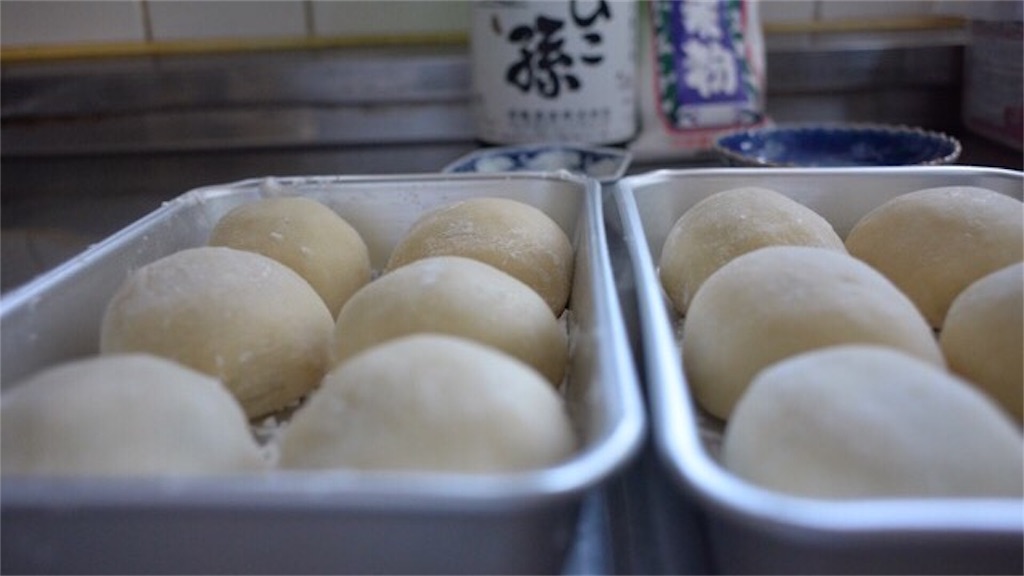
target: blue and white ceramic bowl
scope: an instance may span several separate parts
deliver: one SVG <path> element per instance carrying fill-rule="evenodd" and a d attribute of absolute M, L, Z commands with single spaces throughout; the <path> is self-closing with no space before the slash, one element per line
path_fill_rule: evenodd
<path fill-rule="evenodd" d="M 594 147 L 563 144 L 532 144 L 487 148 L 467 154 L 445 167 L 443 171 L 450 173 L 485 173 L 522 171 L 539 172 L 565 170 L 590 177 L 601 182 L 612 182 L 622 177 L 631 161 L 631 155 L 628 151 L 612 148 Z"/>
<path fill-rule="evenodd" d="M 846 167 L 869 166 L 929 166 L 953 163 L 962 152 L 959 141 L 947 135 L 912 127 L 869 124 L 799 124 L 775 126 L 727 133 L 716 138 L 714 149 L 731 164 L 739 166 L 774 167 Z"/>

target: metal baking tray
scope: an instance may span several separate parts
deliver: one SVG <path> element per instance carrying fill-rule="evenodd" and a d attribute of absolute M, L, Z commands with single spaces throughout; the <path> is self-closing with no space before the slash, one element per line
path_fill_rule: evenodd
<path fill-rule="evenodd" d="M 665 237 L 680 214 L 711 193 L 740 186 L 765 186 L 784 193 L 822 214 L 844 238 L 855 222 L 872 208 L 900 194 L 928 187 L 951 185 L 977 185 L 1020 198 L 1024 189 L 1024 174 L 1010 170 L 963 167 L 928 168 L 786 169 L 734 169 L 720 168 L 652 172 L 622 179 L 612 193 L 622 218 L 623 235 L 636 283 L 636 323 L 642 343 L 642 365 L 654 440 L 664 469 L 681 493 L 695 501 L 705 512 L 711 560 L 716 571 L 724 573 L 1022 573 L 1024 561 L 1024 501 L 1017 499 L 908 499 L 829 501 L 790 496 L 763 489 L 737 478 L 719 464 L 716 453 L 721 434 L 720 424 L 703 414 L 690 394 L 684 377 L 678 338 L 681 321 L 662 291 L 655 268 Z"/>
<path fill-rule="evenodd" d="M 201 188 L 182 195 L 73 259 L 0 300 L 3 387 L 44 366 L 97 352 L 99 322 L 108 299 L 130 270 L 180 249 L 204 244 L 214 223 L 233 206 L 269 195 L 302 195 L 322 201 L 343 215 L 365 238 L 375 270 L 383 268 L 390 251 L 414 220 L 425 211 L 457 200 L 481 196 L 511 197 L 541 208 L 567 231 L 576 249 L 574 288 L 565 321 L 571 344 L 570 373 L 563 392 L 582 441 L 579 453 L 564 463 L 537 471 L 483 475 L 344 471 L 281 471 L 228 478 L 68 479 L 2 479 L 2 565 L 4 572 L 81 573 L 558 573 L 563 567 L 584 496 L 630 461 L 644 440 L 646 423 L 636 370 L 623 322 L 606 246 L 600 190 L 596 182 L 562 172 L 502 175 L 431 175 L 265 178 Z"/>

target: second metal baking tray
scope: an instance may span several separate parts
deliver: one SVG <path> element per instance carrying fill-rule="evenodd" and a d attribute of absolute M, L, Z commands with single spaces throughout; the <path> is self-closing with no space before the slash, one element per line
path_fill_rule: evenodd
<path fill-rule="evenodd" d="M 653 172 L 625 178 L 611 191 L 622 218 L 623 237 L 631 262 L 636 288 L 636 316 L 643 352 L 642 364 L 654 439 L 666 473 L 682 493 L 695 501 L 706 513 L 711 559 L 717 572 L 734 573 L 1021 573 L 1024 566 L 1024 502 L 1020 499 L 885 499 L 854 501 L 828 501 L 790 496 L 760 488 L 731 475 L 716 459 L 715 446 L 722 430 L 703 415 L 688 390 L 679 351 L 678 330 L 681 321 L 662 291 L 656 268 L 662 245 L 674 222 L 692 205 L 715 192 L 742 186 L 762 186 L 781 192 L 810 207 L 830 221 L 842 238 L 867 211 L 898 195 L 927 187 L 965 185 L 986 187 L 1020 199 L 1024 190 L 1024 174 L 1008 170 L 961 167 L 928 168 L 752 169 L 717 168 Z"/>
<path fill-rule="evenodd" d="M 263 178 L 190 191 L 51 272 L 8 294 L 0 301 L 3 387 L 53 363 L 97 353 L 99 323 L 108 298 L 131 270 L 180 249 L 204 244 L 218 218 L 237 205 L 266 196 L 303 195 L 330 205 L 361 233 L 369 248 L 373 268 L 382 269 L 391 250 L 415 219 L 426 211 L 462 199 L 491 195 L 515 199 L 537 206 L 561 225 L 577 250 L 574 286 L 566 322 L 572 353 L 564 397 L 581 436 L 579 452 L 564 463 L 537 471 L 483 475 L 333 471 L 283 471 L 227 478 L 68 479 L 4 478 L 2 482 L 2 559 L 4 572 L 72 573 L 558 573 L 574 536 L 579 507 L 586 494 L 628 463 L 643 441 L 646 425 L 636 372 L 622 319 L 605 242 L 600 191 L 595 182 L 565 173 L 500 175 L 435 175 Z"/>

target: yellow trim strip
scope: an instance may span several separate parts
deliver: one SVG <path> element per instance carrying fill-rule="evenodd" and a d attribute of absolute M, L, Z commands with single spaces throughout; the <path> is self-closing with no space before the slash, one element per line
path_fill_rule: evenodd
<path fill-rule="evenodd" d="M 436 33 L 395 36 L 375 35 L 318 38 L 314 37 L 270 38 L 266 39 L 221 39 L 144 42 L 128 42 L 6 47 L 0 49 L 0 64 L 9 64 L 52 60 L 144 56 L 168 56 L 175 55 L 284 50 L 427 45 L 445 46 L 464 45 L 469 41 L 466 33 Z"/>
<path fill-rule="evenodd" d="M 445 46 L 467 45 L 468 33 L 452 32 L 446 33 L 399 35 L 370 35 L 320 38 L 316 37 L 303 37 L 252 39 L 221 39 L 145 42 L 128 42 L 6 47 L 0 49 L 0 64 L 9 64 L 56 60 L 140 56 L 158 56 L 257 51 L 426 45 Z M 821 33 L 854 33 L 858 32 L 939 30 L 961 28 L 965 22 L 964 18 L 948 16 L 927 16 L 893 19 L 852 20 L 782 23 L 765 23 L 763 29 L 766 34 Z"/>
<path fill-rule="evenodd" d="M 954 29 L 964 27 L 966 19 L 955 16 L 921 16 L 915 17 L 880 19 L 847 19 L 831 21 L 801 22 L 785 23 L 786 22 L 767 23 L 763 26 L 765 34 L 816 33 L 843 33 L 934 30 Z"/>

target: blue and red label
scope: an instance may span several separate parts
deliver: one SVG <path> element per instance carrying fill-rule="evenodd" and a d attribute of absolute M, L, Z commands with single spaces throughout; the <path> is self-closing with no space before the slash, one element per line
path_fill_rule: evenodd
<path fill-rule="evenodd" d="M 748 0 L 654 0 L 651 5 L 654 82 L 662 118 L 668 129 L 683 129 L 748 123 L 756 121 L 760 115 L 762 96 L 761 72 L 749 37 Z"/>

